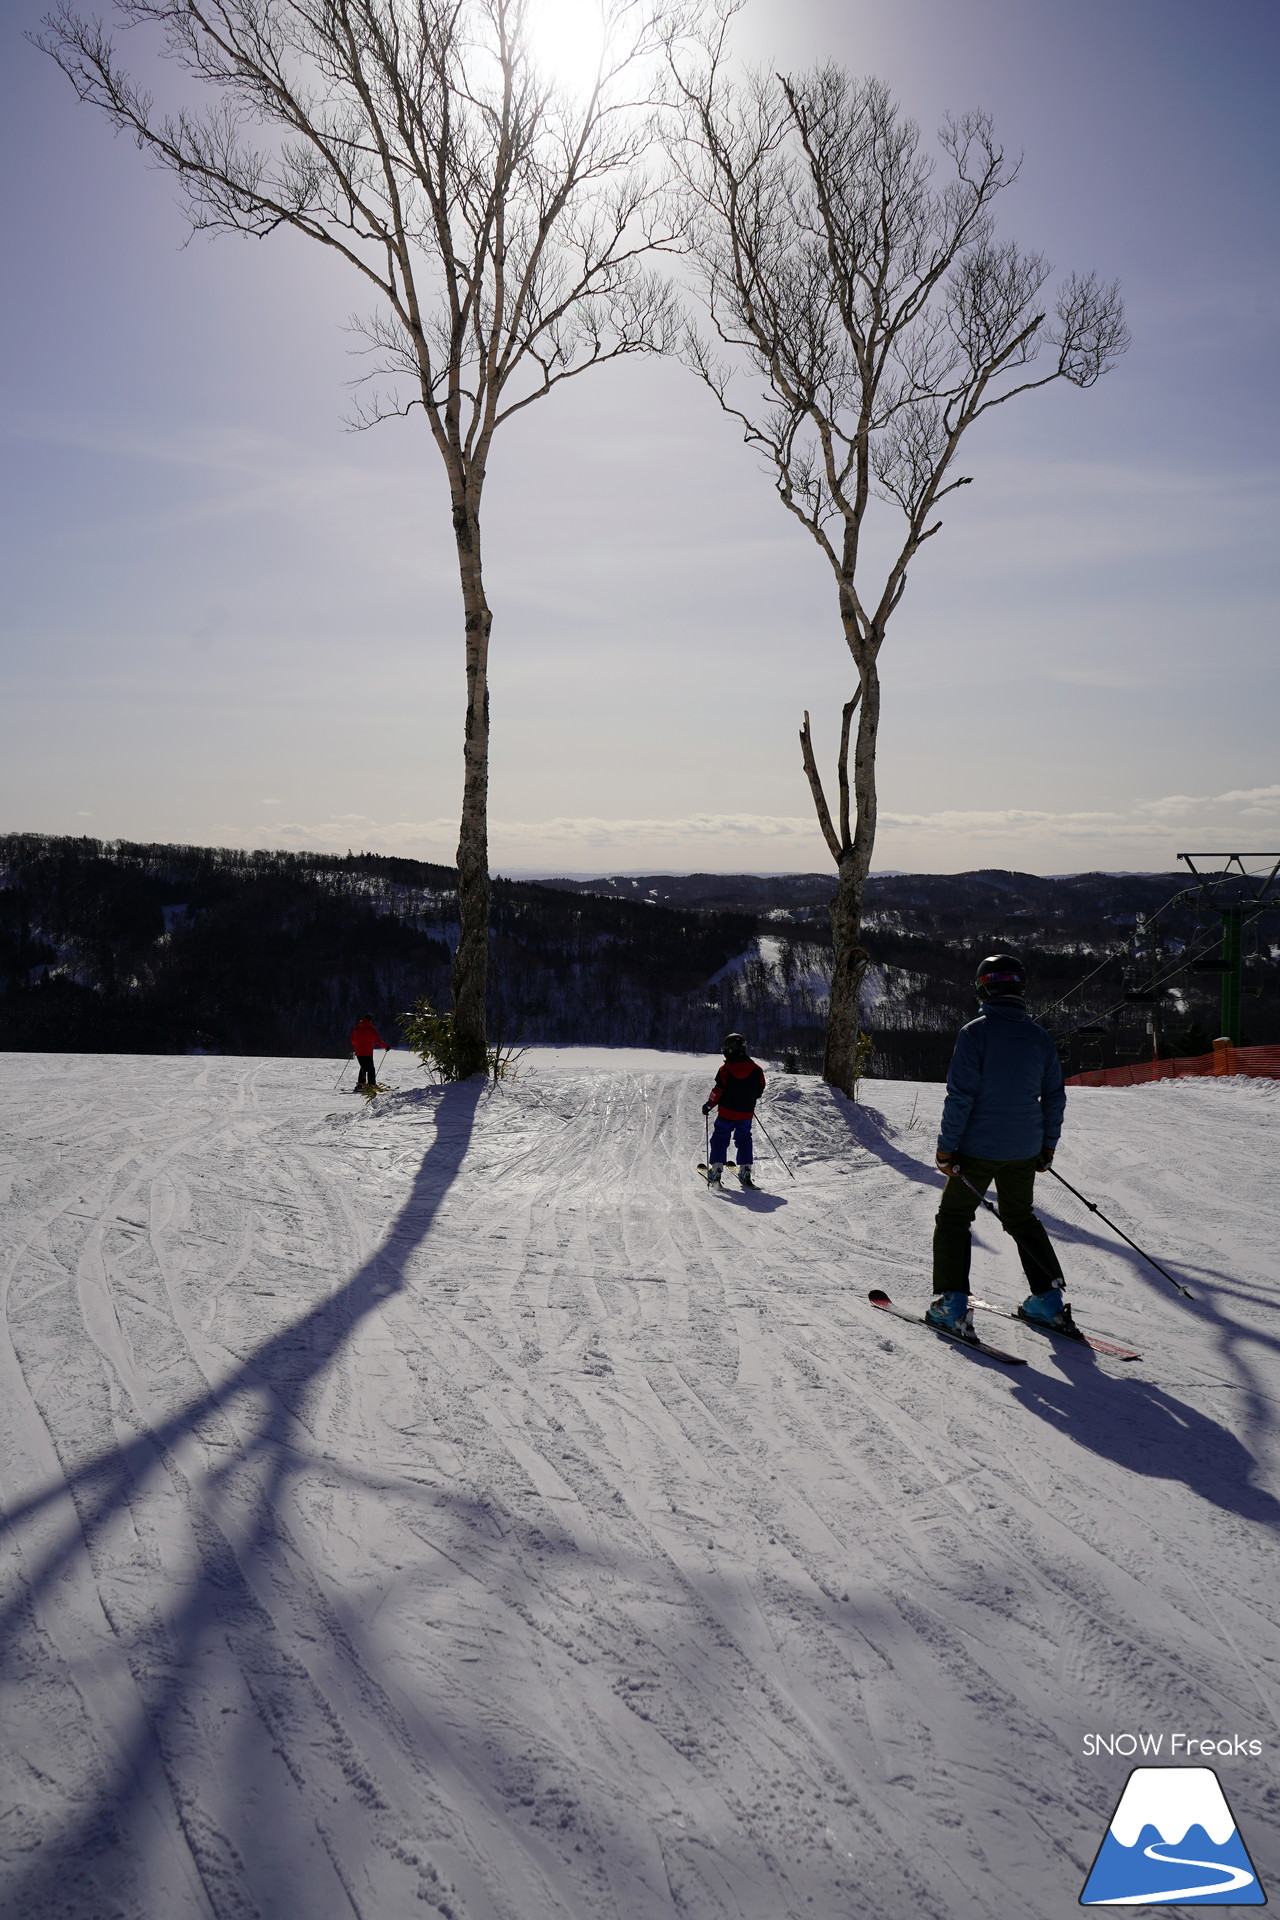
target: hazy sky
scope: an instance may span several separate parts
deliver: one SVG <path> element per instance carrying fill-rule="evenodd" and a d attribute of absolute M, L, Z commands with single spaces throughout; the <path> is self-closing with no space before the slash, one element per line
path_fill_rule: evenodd
<path fill-rule="evenodd" d="M 1091 393 L 1057 388 L 1004 409 L 966 448 L 975 484 L 949 503 L 944 530 L 921 557 L 885 648 L 878 868 L 1162 868 L 1183 848 L 1279 848 L 1276 319 L 1280 8 L 1266 0 L 749 0 L 743 37 L 755 52 L 794 68 L 826 56 L 883 76 L 930 136 L 945 109 L 985 105 L 1025 167 L 1003 206 L 1003 231 L 1071 266 L 1121 277 L 1134 341 L 1128 357 Z M 260 846 L 367 848 L 448 860 L 456 843 L 463 688 L 460 601 L 439 462 L 420 416 L 357 437 L 343 432 L 354 284 L 301 239 L 186 241 L 172 183 L 77 101 L 62 74 L 22 40 L 44 8 L 7 0 L 0 57 L 4 159 L 4 699 L 0 828 Z M 493 862 L 498 871 L 809 870 L 829 864 L 810 814 L 795 732 L 807 706 L 828 765 L 851 680 L 825 565 L 703 391 L 674 365 L 603 370 L 530 410 L 496 442 L 485 530 L 493 640 Z"/>

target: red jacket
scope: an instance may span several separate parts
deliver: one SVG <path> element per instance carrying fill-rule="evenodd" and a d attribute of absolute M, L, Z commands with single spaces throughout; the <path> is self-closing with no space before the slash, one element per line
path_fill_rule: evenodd
<path fill-rule="evenodd" d="M 708 1098 L 708 1104 L 718 1107 L 718 1117 L 727 1121 L 750 1120 L 753 1116 L 756 1102 L 765 1089 L 766 1078 L 758 1063 L 746 1057 L 725 1062 L 718 1071 L 715 1084 Z"/>
<path fill-rule="evenodd" d="M 358 1022 L 351 1034 L 351 1046 L 355 1057 L 371 1057 L 376 1048 L 385 1048 L 387 1043 L 382 1040 L 371 1020 L 365 1018 Z"/>

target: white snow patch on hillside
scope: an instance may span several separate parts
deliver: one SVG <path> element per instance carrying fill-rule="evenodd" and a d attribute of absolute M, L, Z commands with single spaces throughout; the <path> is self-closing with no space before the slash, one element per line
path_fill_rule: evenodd
<path fill-rule="evenodd" d="M 1009 1369 L 869 1307 L 870 1286 L 924 1306 L 941 1087 L 868 1082 L 856 1107 L 811 1078 L 776 1077 L 762 1112 L 796 1180 L 761 1146 L 762 1192 L 709 1193 L 695 1176 L 709 1058 L 536 1048 L 509 1083 L 429 1089 L 402 1056 L 374 1108 L 334 1091 L 335 1061 L 2 1055 L 0 1434 L 4 1471 L 0 1908 L 25 1920 L 407 1920 L 666 1920 L 1065 1920 L 1132 1762 L 1084 1754 L 1087 1733 L 1259 1737 L 1264 1758 L 1216 1761 L 1264 1885 L 1280 1871 L 1273 1779 L 1280 1707 L 1277 1163 L 1280 1087 L 1212 1080 L 1071 1093 L 1060 1170 L 1191 1286 L 1191 1305 L 1051 1181 L 1042 1196 L 1081 1321 L 1143 1350 L 1127 1367 L 982 1314 L 983 1331 L 1028 1361 Z M 1017 1265 L 984 1216 L 973 1277 L 985 1298 L 1018 1299 Z"/>

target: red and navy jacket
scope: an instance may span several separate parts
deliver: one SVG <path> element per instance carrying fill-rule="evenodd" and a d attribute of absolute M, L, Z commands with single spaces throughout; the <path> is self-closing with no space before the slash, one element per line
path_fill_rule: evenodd
<path fill-rule="evenodd" d="M 381 1038 L 371 1020 L 361 1019 L 351 1033 L 351 1045 L 353 1054 L 357 1057 L 371 1057 L 376 1048 L 386 1047 L 386 1043 Z"/>
<path fill-rule="evenodd" d="M 726 1060 L 717 1073 L 715 1084 L 708 1098 L 708 1104 L 718 1107 L 718 1117 L 727 1121 L 739 1121 L 753 1118 L 755 1104 L 765 1089 L 766 1077 L 758 1064 L 745 1056 L 732 1060 Z"/>

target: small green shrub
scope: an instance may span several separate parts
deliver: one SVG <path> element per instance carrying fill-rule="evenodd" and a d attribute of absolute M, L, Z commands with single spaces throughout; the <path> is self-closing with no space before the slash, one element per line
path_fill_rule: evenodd
<path fill-rule="evenodd" d="M 436 1010 L 425 995 L 414 1002 L 411 1010 L 401 1016 L 401 1031 L 410 1049 L 418 1055 L 423 1065 L 443 1081 L 454 1081 L 461 1077 L 458 1040 L 455 1030 L 453 1013 Z"/>
<path fill-rule="evenodd" d="M 438 1011 L 424 995 L 416 1001 L 412 1009 L 401 1017 L 401 1031 L 410 1049 L 418 1055 L 424 1067 L 433 1072 L 441 1081 L 452 1082 L 464 1077 L 462 1052 L 455 1029 L 453 1012 Z M 514 1073 L 515 1066 L 524 1049 L 500 1043 L 486 1050 L 485 1072 L 496 1081 Z"/>

